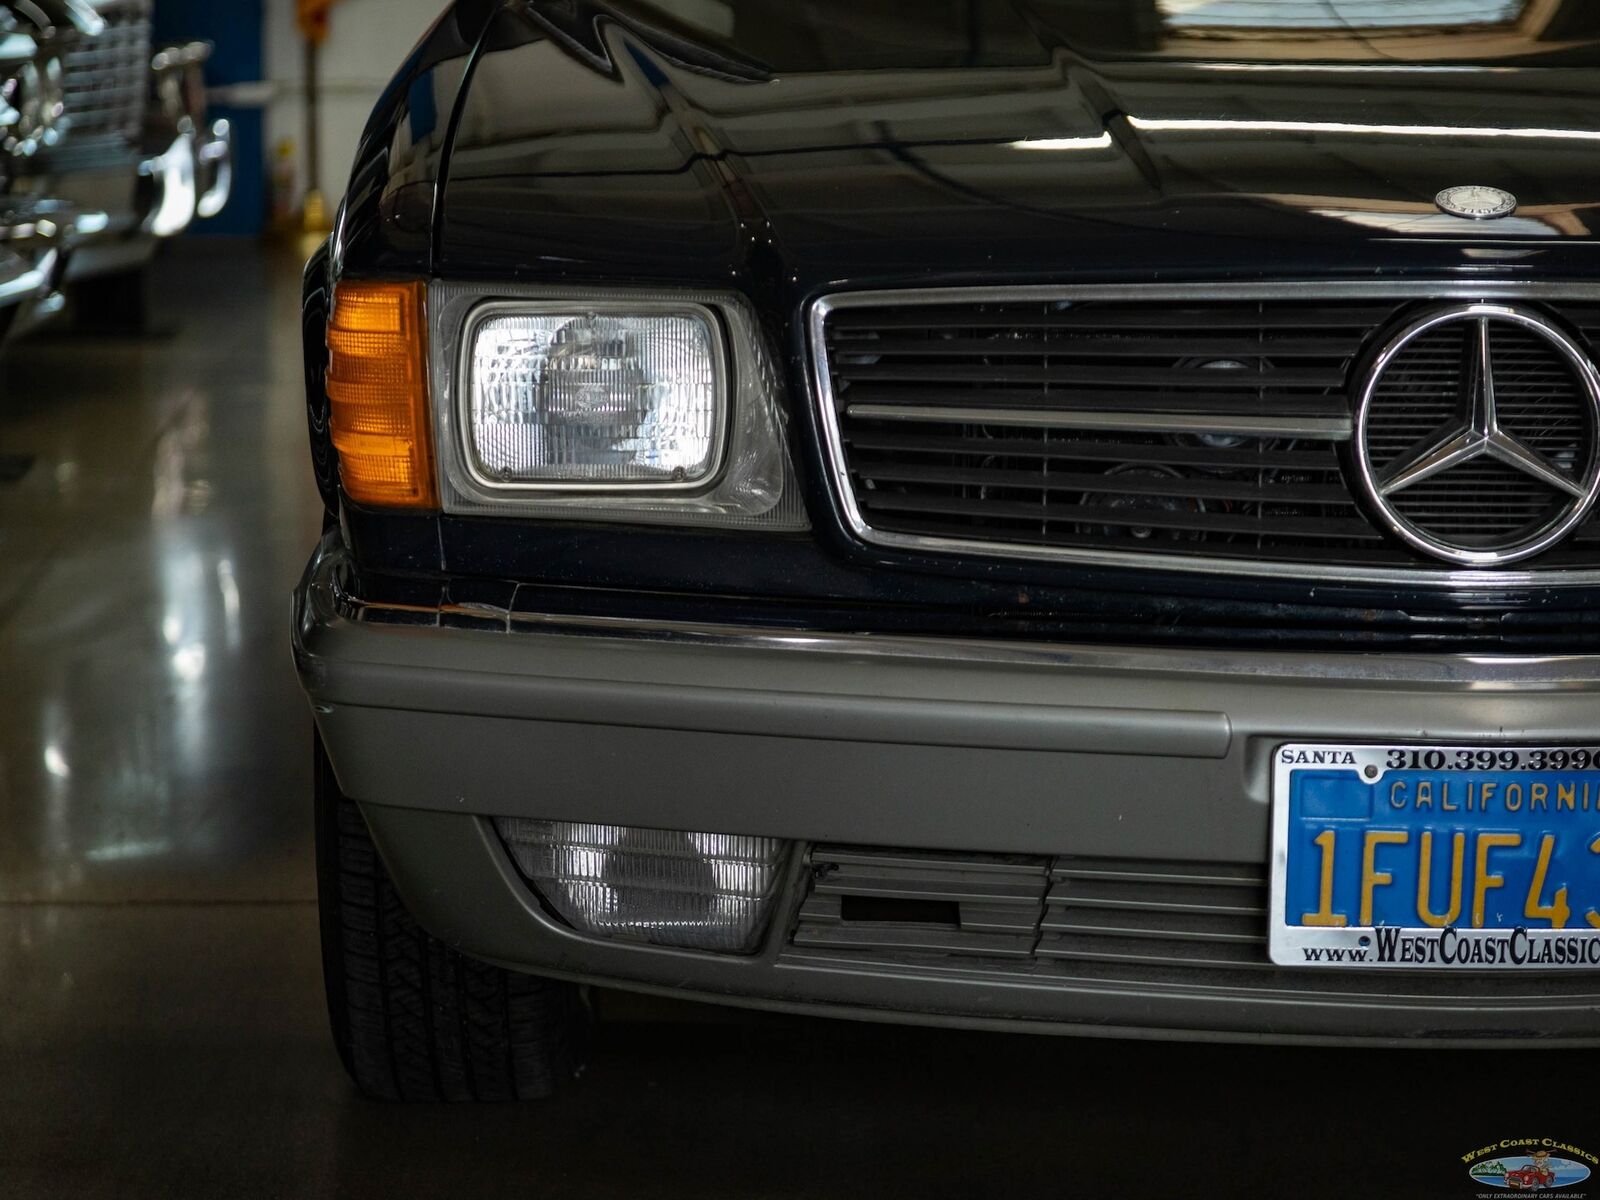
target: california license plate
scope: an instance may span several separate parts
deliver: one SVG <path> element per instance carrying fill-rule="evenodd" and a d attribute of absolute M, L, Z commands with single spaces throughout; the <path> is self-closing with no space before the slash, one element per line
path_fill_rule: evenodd
<path fill-rule="evenodd" d="M 1269 941 L 1272 960 L 1282 966 L 1443 970 L 1600 970 L 1600 747 L 1515 748 L 1321 745 L 1284 745 L 1274 754 L 1273 851 Z"/>

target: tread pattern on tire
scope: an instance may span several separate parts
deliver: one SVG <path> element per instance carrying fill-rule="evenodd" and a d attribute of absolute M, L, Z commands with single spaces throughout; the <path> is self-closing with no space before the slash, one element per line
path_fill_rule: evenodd
<path fill-rule="evenodd" d="M 424 931 L 409 914 L 390 881 L 357 806 L 339 793 L 319 744 L 317 758 L 321 833 L 328 841 L 321 866 L 325 970 L 334 1035 L 351 1076 L 369 1097 L 398 1101 L 511 1101 L 547 1098 L 580 1068 L 587 1017 L 576 985 L 517 973 L 466 957 Z"/>

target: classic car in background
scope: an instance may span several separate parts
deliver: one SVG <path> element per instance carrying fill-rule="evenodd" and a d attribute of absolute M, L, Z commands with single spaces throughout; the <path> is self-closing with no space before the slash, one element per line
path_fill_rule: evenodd
<path fill-rule="evenodd" d="M 94 6 L 104 26 L 98 33 L 78 36 L 64 55 L 68 136 L 45 156 L 62 196 L 83 209 L 107 213 L 103 228 L 82 232 L 66 274 L 85 317 L 120 324 L 137 315 L 144 305 L 143 274 L 161 240 L 183 233 L 197 217 L 215 216 L 225 205 L 231 185 L 231 138 L 226 121 L 208 122 L 203 68 L 211 47 L 202 42 L 164 48 L 151 45 L 152 0 L 102 0 Z"/>
<path fill-rule="evenodd" d="M 184 232 L 197 218 L 215 216 L 225 206 L 233 183 L 229 124 L 208 119 L 203 69 L 211 48 L 204 42 L 162 47 L 151 44 L 152 0 L 13 0 L 0 6 L 4 42 L 0 46 L 6 105 L 0 116 L 6 154 L 6 203 L 0 214 L 0 237 L 11 256 L 0 261 L 0 300 L 6 332 L 16 332 L 62 309 L 64 285 L 73 285 L 83 319 L 93 324 L 137 325 L 144 316 L 144 273 L 161 241 Z"/>

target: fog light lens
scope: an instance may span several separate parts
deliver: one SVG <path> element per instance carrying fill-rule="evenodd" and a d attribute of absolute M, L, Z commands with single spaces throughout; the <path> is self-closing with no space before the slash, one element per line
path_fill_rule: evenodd
<path fill-rule="evenodd" d="M 773 838 L 671 831 L 568 822 L 499 817 L 494 823 L 521 872 L 562 918 L 580 932 L 645 941 L 655 945 L 749 954 L 759 946 L 778 886 L 784 841 Z"/>
<path fill-rule="evenodd" d="M 469 430 L 477 470 L 489 486 L 599 486 L 696 487 L 704 484 L 716 470 L 724 438 L 726 407 L 721 348 L 709 312 L 691 309 L 657 314 L 610 312 L 518 312 L 487 316 L 475 329 L 471 362 Z"/>

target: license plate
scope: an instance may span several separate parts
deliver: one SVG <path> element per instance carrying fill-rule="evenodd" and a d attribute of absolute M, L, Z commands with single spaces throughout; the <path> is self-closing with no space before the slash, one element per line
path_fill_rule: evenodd
<path fill-rule="evenodd" d="M 1269 949 L 1274 963 L 1297 967 L 1447 970 L 1600 970 L 1600 747 L 1513 748 L 1322 745 L 1285 745 L 1275 752 L 1272 804 L 1273 846 Z"/>

